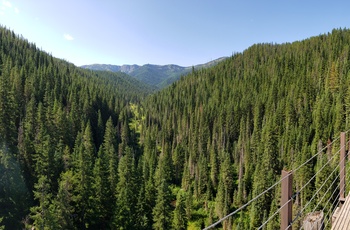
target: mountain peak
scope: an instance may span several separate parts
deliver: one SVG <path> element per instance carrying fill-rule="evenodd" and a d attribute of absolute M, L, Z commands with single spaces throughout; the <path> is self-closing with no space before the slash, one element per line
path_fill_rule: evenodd
<path fill-rule="evenodd" d="M 135 65 L 124 65 L 98 64 L 93 64 L 91 65 L 84 65 L 80 67 L 82 68 L 101 71 L 123 72 L 135 78 L 136 78 L 142 82 L 159 88 L 163 88 L 180 79 L 181 76 L 187 74 L 192 70 L 192 66 L 188 67 L 185 67 L 174 64 L 163 65 L 149 64 L 142 65 L 142 66 L 134 64 Z M 222 57 L 206 63 L 193 66 L 195 69 L 206 68 L 213 66 L 227 58 L 228 57 Z"/>

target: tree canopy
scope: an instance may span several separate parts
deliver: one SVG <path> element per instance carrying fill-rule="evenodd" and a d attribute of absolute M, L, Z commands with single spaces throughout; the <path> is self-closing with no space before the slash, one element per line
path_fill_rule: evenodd
<path fill-rule="evenodd" d="M 0 29 L 0 228 L 11 229 L 30 228 L 34 226 L 40 229 L 200 229 L 225 216 L 280 179 L 280 169 L 291 169 L 308 159 L 342 131 L 350 128 L 350 55 L 349 51 L 350 29 L 336 29 L 330 33 L 292 43 L 280 44 L 257 44 L 207 69 L 193 69 L 191 73 L 163 90 L 152 94 L 152 89 L 125 74 L 81 69 L 65 61 L 54 58 L 23 38 L 5 28 Z M 228 219 L 221 224 L 222 229 L 252 229 L 257 227 L 277 208 L 279 201 L 278 191 L 271 191 L 239 215 Z M 311 178 L 331 153 L 325 150 L 316 160 L 310 162 L 294 177 L 296 190 Z M 331 169 L 327 168 L 298 196 L 293 208 L 298 209 L 309 199 L 313 189 L 318 188 Z M 267 227 L 273 229 L 278 219 Z"/>

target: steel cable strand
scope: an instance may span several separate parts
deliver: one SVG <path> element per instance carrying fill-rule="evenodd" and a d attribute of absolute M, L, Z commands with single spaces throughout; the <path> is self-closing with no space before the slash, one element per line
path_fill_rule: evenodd
<path fill-rule="evenodd" d="M 203 229 L 203 230 L 207 230 L 212 228 L 219 224 L 223 221 L 242 210 L 256 200 L 276 186 L 283 180 L 290 176 L 288 175 L 285 176 L 271 186 L 249 201 L 245 204 L 240 207 L 233 212 L 220 219 L 219 220 Z M 295 169 L 290 172 L 294 173 L 295 172 L 308 163 L 314 158 L 320 154 L 323 151 L 330 146 L 341 137 L 339 136 L 318 152 L 313 156 L 311 157 L 302 164 Z M 349 133 L 350 129 L 345 132 L 345 133 Z M 337 153 L 333 155 L 332 159 L 339 151 Z"/>
<path fill-rule="evenodd" d="M 335 200 L 335 201 L 338 200 L 338 201 L 336 205 L 337 206 L 332 206 L 334 207 L 338 207 L 340 202 L 340 194 L 339 192 Z M 336 208 L 334 208 L 334 209 L 331 216 L 333 216 L 336 210 Z M 328 226 L 329 221 L 331 218 L 328 218 L 327 224 Z M 345 188 L 345 183 L 344 186 Z M 333 204 L 334 205 L 334 201 Z"/>
<path fill-rule="evenodd" d="M 305 189 L 306 186 L 310 184 L 313 179 L 324 169 L 326 165 L 330 163 L 333 159 L 340 151 L 341 150 L 339 150 L 316 172 L 309 181 L 305 183 L 299 191 L 299 193 L 304 189 Z M 304 207 L 299 212 L 297 217 L 299 218 L 308 205 L 312 202 L 315 197 L 320 190 L 320 187 L 314 194 L 312 197 Z M 288 226 L 292 226 L 295 222 L 296 219 L 292 221 L 292 223 Z"/>
<path fill-rule="evenodd" d="M 282 208 L 292 200 L 292 198 L 290 199 L 281 207 L 273 214 L 269 217 L 269 219 L 264 222 L 258 229 L 260 229 L 268 223 Z M 338 166 L 331 172 L 331 173 L 323 183 L 321 186 L 318 191 L 324 187 L 326 182 L 330 179 L 331 176 L 335 173 Z M 335 182 L 339 176 L 337 176 L 332 182 L 331 186 L 328 188 L 326 192 L 323 196 L 321 200 L 323 200 L 323 199 Z M 318 206 L 320 203 L 320 202 L 316 205 Z M 329 161 L 327 162 L 326 163 L 326 164 L 330 162 Z M 297 192 L 300 193 L 300 192 L 301 191 Z M 301 211 L 303 211 L 302 209 Z"/>
<path fill-rule="evenodd" d="M 297 169 L 295 169 L 291 171 L 295 172 L 308 163 L 314 158 L 317 156 L 329 147 L 336 141 L 340 139 L 340 135 L 330 143 L 328 144 L 320 150 L 314 155 L 307 160 L 296 168 Z M 347 132 L 346 130 L 346 133 L 350 131 L 350 128 Z"/>
<path fill-rule="evenodd" d="M 340 194 L 339 192 L 332 204 L 332 206 L 334 209 L 331 216 L 333 216 L 336 210 L 337 209 L 333 207 L 338 207 L 338 206 L 340 202 L 340 198 L 339 200 L 340 196 Z M 330 219 L 329 217 L 325 226 L 325 228 L 328 224 Z M 328 215 L 331 209 L 327 212 L 327 216 Z M 335 201 L 338 201 L 336 205 L 335 206 Z M 322 225 L 324 222 L 323 220 Z"/>
<path fill-rule="evenodd" d="M 292 227 L 292 226 L 301 215 L 301 208 L 296 216 L 289 225 L 284 229 L 286 230 L 291 227 Z M 340 194 L 338 193 L 337 197 L 335 199 L 332 204 L 334 206 L 335 201 L 336 201 Z M 337 205 L 338 205 L 340 201 L 338 201 Z M 337 191 L 336 189 L 333 193 L 333 195 L 335 191 Z M 329 212 L 330 211 L 328 211 L 327 216 Z M 338 175 L 337 179 L 339 177 Z"/>
<path fill-rule="evenodd" d="M 340 150 L 332 156 L 318 171 L 314 174 L 308 182 L 307 182 L 300 188 L 299 193 L 304 189 L 305 189 L 306 186 L 310 184 L 313 179 L 315 179 L 315 178 L 318 174 L 319 173 L 323 170 L 325 166 L 331 162 L 335 156 Z"/>
<path fill-rule="evenodd" d="M 300 215 L 302 213 L 299 212 L 297 217 L 290 223 L 292 224 L 287 225 L 289 226 L 284 230 L 286 230 L 290 227 L 292 227 L 292 226 Z M 302 229 L 304 227 L 302 226 L 298 229 Z M 327 216 L 328 214 L 330 210 L 327 212 Z M 323 224 L 324 223 L 324 219 L 323 222 L 320 224 Z M 339 196 L 339 193 L 338 196 L 335 198 L 340 197 Z M 333 201 L 333 206 L 335 201 L 337 201 L 336 200 L 336 199 L 335 200 L 334 203 Z M 339 204 L 339 201 L 338 202 Z"/>
<path fill-rule="evenodd" d="M 323 200 L 325 196 L 334 184 L 339 177 L 340 177 L 340 173 L 342 173 L 345 169 L 344 167 L 335 178 L 332 182 L 331 184 L 328 188 L 325 193 L 322 197 L 321 199 L 315 207 L 312 212 L 314 212 L 318 206 Z M 323 183 L 321 186 L 322 188 L 325 184 L 336 171 L 339 166 L 339 165 L 335 167 L 335 168 Z M 342 163 L 345 159 L 348 156 L 344 156 L 346 157 L 339 163 Z M 335 191 L 337 190 L 335 188 L 332 194 L 333 197 Z M 328 199 L 327 203 L 329 201 Z"/>
<path fill-rule="evenodd" d="M 281 211 L 281 209 L 285 206 L 291 201 L 294 199 L 292 198 L 291 198 L 274 213 L 269 217 L 269 219 L 264 222 L 258 229 L 260 229 L 266 225 L 277 213 Z M 312 212 L 316 211 L 315 210 L 328 192 L 333 185 L 337 180 L 339 176 L 339 174 L 332 182 L 328 189 L 327 189 L 325 193 L 322 197 L 320 201 L 319 201 L 317 205 L 313 210 Z M 332 172 L 321 186 L 319 190 L 323 188 L 325 184 L 325 182 L 327 182 L 334 173 L 336 171 L 337 167 L 332 171 Z M 330 199 L 328 199 L 327 203 L 328 203 L 337 190 L 335 188 L 333 192 L 331 195 Z M 303 211 L 304 210 L 300 210 L 299 212 Z M 323 208 L 322 212 L 324 210 Z"/>
<path fill-rule="evenodd" d="M 324 226 L 327 226 L 336 209 L 336 208 L 339 204 L 340 203 L 340 199 L 338 199 L 340 196 L 339 192 L 335 199 L 332 203 L 332 205 L 330 209 L 328 211 L 325 216 L 330 216 L 327 219 L 326 225 Z M 321 226 L 323 225 L 326 219 L 324 218 L 322 222 L 321 221 Z M 329 214 L 332 210 L 332 215 L 329 215 Z M 335 205 L 336 200 L 337 202 Z M 329 200 L 330 202 L 330 199 Z"/>
<path fill-rule="evenodd" d="M 301 215 L 301 208 L 295 217 L 291 222 L 285 229 L 286 230 L 290 228 L 291 226 L 292 228 L 292 226 Z"/>
<path fill-rule="evenodd" d="M 340 173 L 346 169 L 344 167 L 334 179 L 332 183 L 329 187 L 325 193 L 322 197 L 321 199 L 312 211 L 313 212 L 315 212 L 316 208 L 320 205 L 321 201 L 323 201 L 324 198 L 328 192 L 334 184 L 338 179 L 340 177 Z M 337 193 L 337 189 L 334 189 L 333 193 L 331 195 L 327 201 L 326 204 L 328 204 L 333 197 L 335 193 L 336 191 Z M 339 163 L 342 163 L 348 157 L 348 153 L 347 153 L 343 160 Z M 326 207 L 327 206 L 323 207 L 322 211 L 323 213 Z M 312 229 L 314 225 L 316 223 L 314 222 L 311 227 Z M 333 206 L 331 206 L 330 209 L 331 210 L 335 207 Z M 325 217 L 329 214 L 329 210 L 326 215 L 323 216 Z M 332 173 L 339 167 L 339 164 Z M 346 182 L 346 180 L 344 177 L 343 180 L 345 179 Z M 340 183 L 342 181 L 341 179 Z M 340 196 L 340 194 L 337 195 Z M 334 204 L 334 203 L 335 202 L 331 203 Z M 324 221 L 325 220 L 321 221 L 324 222 Z M 350 143 L 349 141 L 348 143 Z M 329 218 L 331 218 L 330 216 Z"/>
<path fill-rule="evenodd" d="M 220 219 L 214 223 L 203 229 L 203 230 L 207 230 L 214 227 L 220 223 L 233 215 L 237 213 L 246 207 L 259 198 L 263 195 L 270 191 L 272 189 L 280 183 L 281 183 L 281 181 L 285 179 L 290 175 L 287 175 L 285 176 L 277 182 L 273 184 L 273 185 L 266 189 L 258 195 L 257 196 L 253 198 L 245 204 L 241 206 L 241 207 L 237 209 L 233 212 Z"/>
<path fill-rule="evenodd" d="M 303 163 L 303 164 L 296 168 L 293 172 L 297 171 L 299 169 L 303 166 L 307 164 L 309 162 L 315 157 L 317 156 L 328 147 L 332 145 L 333 143 L 339 139 L 340 139 L 340 135 L 325 147 L 322 149 L 308 160 Z M 333 155 L 329 161 L 324 164 L 322 168 L 318 170 L 312 178 L 299 190 L 299 194 L 314 178 L 325 166 L 327 164 L 333 159 L 335 155 L 336 155 L 341 151 L 339 150 L 334 154 Z M 293 220 L 287 227 L 285 230 L 286 230 L 292 226 L 300 216 L 301 215 L 301 211 L 299 211 L 295 218 Z M 339 197 L 340 194 L 338 194 L 335 200 Z M 350 129 L 345 132 L 346 133 L 348 133 L 350 130 Z M 350 143 L 350 139 L 347 143 L 347 144 Z M 334 207 L 334 202 L 332 203 L 333 207 Z M 338 205 L 340 201 L 338 201 L 337 205 Z M 343 148 L 342 146 L 341 150 Z M 327 215 L 329 213 L 328 211 Z M 339 177 L 338 175 L 337 178 Z"/>
<path fill-rule="evenodd" d="M 214 223 L 203 229 L 203 230 L 207 230 L 214 227 L 231 216 L 235 214 L 243 209 L 259 198 L 266 193 L 272 189 L 277 185 L 282 182 L 282 180 L 286 179 L 290 175 L 286 175 L 274 184 L 249 201 L 245 204 L 240 207 L 233 212 L 227 215 Z M 303 166 L 305 165 L 318 155 L 324 150 L 337 140 L 338 138 L 336 139 L 321 150 L 313 156 L 311 157 L 301 165 L 292 171 L 293 173 L 295 172 Z M 335 153 L 332 158 L 333 160 Z M 311 181 L 313 179 L 312 177 Z"/>
<path fill-rule="evenodd" d="M 340 201 L 341 200 L 337 198 L 341 197 L 339 195 L 341 194 L 338 194 L 336 198 L 332 204 L 333 207 L 337 207 L 339 205 Z M 328 224 L 330 219 L 331 218 L 327 219 L 327 221 L 325 225 L 325 228 Z M 332 215 L 330 216 L 333 216 L 336 209 L 335 208 L 332 212 Z M 331 210 L 331 209 L 327 212 L 327 216 Z M 339 201 L 336 203 L 335 205 L 335 201 Z M 324 222 L 323 220 L 322 225 Z"/>
<path fill-rule="evenodd" d="M 321 200 L 322 202 L 324 198 L 326 194 L 327 194 L 331 187 L 338 178 L 337 176 L 334 181 L 333 179 L 333 181 L 331 185 L 327 190 L 315 207 L 312 211 L 311 213 L 314 213 L 319 206 L 321 202 Z M 324 203 L 328 204 L 329 202 L 330 201 L 337 190 L 335 188 L 329 199 Z M 324 211 L 326 207 L 325 205 L 321 211 L 321 212 L 325 212 Z M 313 222 L 312 226 L 311 227 L 313 227 L 313 225 L 317 222 Z M 301 228 L 303 227 L 299 228 L 299 229 L 303 229 Z"/>
<path fill-rule="evenodd" d="M 333 181 L 332 183 L 325 193 L 322 197 L 321 199 L 312 211 L 313 212 L 317 211 L 316 210 L 316 209 L 323 200 L 325 196 L 333 185 L 337 180 L 339 178 L 339 174 Z M 328 204 L 333 197 L 335 193 L 336 191 L 337 193 L 337 189 L 334 189 L 333 192 L 329 198 L 325 203 Z M 324 209 L 325 211 L 326 206 L 320 211 L 324 212 Z M 324 215 L 325 218 L 328 214 L 329 212 L 329 210 L 326 215 Z M 314 226 L 315 222 L 314 222 L 311 227 L 312 228 Z M 334 207 L 332 206 L 331 206 L 330 210 Z M 333 200 L 333 202 L 332 205 L 334 202 Z"/>
<path fill-rule="evenodd" d="M 294 199 L 292 198 L 291 198 L 283 205 L 274 213 L 261 225 L 257 228 L 259 229 L 263 229 L 261 228 L 263 227 L 277 214 L 279 213 L 277 212 L 280 212 L 282 208 L 286 206 L 290 202 Z"/>

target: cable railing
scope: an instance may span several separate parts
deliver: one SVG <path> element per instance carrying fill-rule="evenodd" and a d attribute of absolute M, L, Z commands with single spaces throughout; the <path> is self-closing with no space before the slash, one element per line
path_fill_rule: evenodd
<path fill-rule="evenodd" d="M 340 192 L 341 190 L 345 191 L 345 183 L 341 183 L 347 181 L 344 177 L 341 179 L 341 173 L 345 173 L 345 168 L 340 168 L 340 165 L 344 163 L 348 156 L 346 153 L 345 155 L 328 175 L 328 176 L 313 194 L 306 204 L 301 206 L 298 212 L 294 215 L 294 219 L 289 218 L 288 224 L 282 228 L 282 223 L 280 228 L 290 229 L 297 222 L 302 226 L 298 229 L 304 229 L 300 222 L 300 218 L 305 216 L 305 210 L 312 210 L 313 214 L 323 203 L 325 204 L 320 211 L 323 213 L 327 211 L 322 221 L 321 225 L 328 226 L 337 206 L 339 205 L 341 196 Z M 289 179 L 290 175 L 294 174 L 303 167 L 305 166 L 322 153 L 333 145 L 340 139 L 341 144 L 339 150 L 332 154 L 332 156 L 314 173 L 308 181 L 304 184 L 283 203 L 280 206 L 276 211 L 265 219 L 257 229 L 264 229 L 268 223 L 274 219 L 280 212 L 282 220 L 282 210 L 287 208 L 293 204 L 293 200 L 297 199 L 305 188 L 315 181 L 317 175 L 325 169 L 327 165 L 330 166 L 332 162 L 334 162 L 339 153 L 346 151 L 346 146 L 349 146 L 349 142 L 342 143 L 341 135 L 344 135 L 350 131 L 350 130 L 344 132 L 331 142 L 329 143 L 315 154 L 284 176 L 275 183 L 234 211 L 220 219 L 202 230 L 208 230 L 213 228 L 234 215 L 242 211 L 265 194 L 269 192 L 277 186 L 282 184 L 282 182 Z M 323 202 L 327 194 L 331 193 L 332 192 L 327 201 Z M 344 184 L 342 188 L 336 187 L 336 183 Z M 325 189 L 323 196 L 318 194 Z M 323 188 L 328 184 L 328 188 Z M 314 202 L 317 197 L 318 202 Z M 338 172 L 337 176 L 333 175 Z M 315 224 L 315 221 L 312 226 Z"/>
<path fill-rule="evenodd" d="M 323 184 L 314 192 L 312 197 L 310 199 L 303 208 L 299 211 L 301 215 L 298 216 L 300 217 L 308 207 L 314 200 L 329 179 L 332 174 L 336 171 L 337 167 L 335 167 L 335 168 L 332 172 L 328 177 L 328 178 L 324 180 Z M 299 193 L 303 190 L 315 179 L 318 174 L 322 172 L 325 167 L 330 164 L 330 163 L 334 158 L 341 150 L 340 148 L 326 163 L 322 165 L 322 166 L 311 178 L 307 183 L 306 182 L 299 191 Z M 291 223 L 290 223 L 289 227 L 290 227 L 298 220 L 296 220 Z M 342 162 L 344 160 L 343 158 Z M 301 227 L 300 229 L 302 229 Z"/>
<path fill-rule="evenodd" d="M 288 177 L 286 176 L 285 176 L 277 182 L 268 188 L 266 189 L 258 195 L 249 201 L 233 212 L 222 218 L 216 222 L 205 228 L 202 230 L 207 230 L 212 228 L 219 224 L 228 218 L 239 212 L 259 198 L 274 188 L 279 184 L 282 183 L 280 182 Z"/>
<path fill-rule="evenodd" d="M 332 203 L 332 210 L 331 208 L 328 212 L 332 211 L 331 215 L 329 217 L 331 218 L 326 219 L 326 223 L 324 225 L 325 229 L 330 223 L 331 219 L 335 214 L 336 210 L 337 211 L 341 201 L 340 196 L 342 194 L 338 193 L 336 198 L 335 199 Z M 349 181 L 349 173 L 343 178 L 344 180 L 345 181 Z M 349 151 L 348 153 L 344 159 L 347 159 L 345 158 L 349 157 Z M 345 183 L 343 183 L 343 188 L 345 192 Z M 349 143 L 348 141 L 347 146 L 349 146 L 350 147 Z M 344 167 L 344 170 L 346 170 L 346 167 Z M 336 204 L 334 203 L 337 202 Z M 341 182 L 340 184 L 342 184 Z"/>
<path fill-rule="evenodd" d="M 331 182 L 331 183 L 328 188 L 315 206 L 311 212 L 312 213 L 314 213 L 318 208 L 322 202 L 326 204 L 322 209 L 320 212 L 324 213 L 328 203 L 329 204 L 331 201 L 333 197 L 334 200 L 334 195 L 335 195 L 337 191 L 338 193 L 337 197 L 340 195 L 339 191 L 335 188 L 333 187 L 335 183 L 336 182 L 337 182 L 340 175 L 345 169 L 344 167 L 339 173 Z M 319 189 L 315 192 L 313 196 L 308 203 L 304 206 L 303 211 L 305 210 L 307 206 L 311 203 L 323 188 L 340 166 L 338 164 L 334 169 L 329 175 L 323 182 Z M 329 220 L 332 217 L 328 215 L 331 209 L 332 210 L 333 205 L 329 207 L 331 207 L 324 216 L 329 218 L 324 218 L 322 221 L 321 226 L 324 224 L 325 219 Z M 332 188 L 334 188 L 332 193 L 326 202 L 323 202 L 323 201 L 325 197 L 329 193 Z M 341 159 L 340 163 L 344 162 L 348 155 L 346 153 L 345 158 Z M 311 226 L 312 226 L 311 229 L 313 229 L 313 227 L 316 222 L 313 222 Z M 331 203 L 333 204 L 337 199 L 336 197 L 336 199 Z M 331 161 L 329 161 L 325 164 L 327 164 Z M 302 227 L 298 228 L 302 230 Z M 335 154 L 339 153 L 340 149 L 339 151 Z M 328 225 L 329 221 L 327 221 Z M 327 226 L 326 224 L 325 227 Z"/>
<path fill-rule="evenodd" d="M 313 214 L 318 208 L 323 201 L 326 196 L 330 192 L 331 188 L 333 188 L 335 182 L 338 180 L 339 176 L 338 174 L 333 180 L 331 184 L 321 198 L 316 205 L 312 211 Z M 328 204 L 330 203 L 332 198 L 334 198 L 334 196 L 337 191 L 336 189 L 333 189 L 333 192 L 325 203 Z M 328 177 L 322 185 L 322 188 L 325 184 L 325 182 L 330 179 L 330 178 L 336 170 L 333 170 L 332 174 Z M 323 209 L 321 211 L 323 214 L 325 210 L 325 208 L 328 206 L 324 205 Z M 329 216 L 328 215 L 331 209 L 329 209 L 326 214 L 325 216 Z M 312 227 L 313 227 L 315 223 L 313 223 Z M 339 192 L 337 196 L 341 195 L 339 194 Z M 334 168 L 337 169 L 337 168 L 338 167 Z M 332 204 L 334 202 L 333 200 Z"/>
<path fill-rule="evenodd" d="M 333 212 L 332 210 L 332 215 L 329 216 L 329 214 L 333 207 L 334 211 L 335 211 L 335 209 L 334 207 L 338 206 L 340 199 L 337 198 L 341 195 L 338 192 L 336 197 L 332 203 L 331 207 L 327 212 L 325 216 L 329 218 L 324 218 L 321 223 L 321 227 L 323 224 L 325 228 L 326 226 L 327 228 L 330 218 L 331 220 L 331 216 L 333 216 Z M 339 177 L 339 173 L 333 180 L 331 184 L 323 195 L 322 197 L 312 211 L 313 212 L 315 212 L 325 197 L 338 179 Z M 334 189 L 333 192 L 325 203 L 328 204 L 330 203 L 332 198 L 334 198 L 334 196 L 337 191 L 338 190 Z M 331 175 L 324 181 L 325 182 L 321 185 L 324 186 L 327 181 L 329 180 Z M 327 205 L 325 205 L 321 211 L 322 212 L 324 212 Z M 337 167 L 333 170 L 332 174 L 335 172 L 338 167 Z M 348 154 L 347 154 L 344 159 L 340 160 L 343 161 L 347 158 Z M 339 172 L 341 173 L 346 169 L 344 168 Z M 334 206 L 334 205 L 337 200 L 338 200 L 338 202 L 336 206 Z M 325 225 L 324 224 L 324 220 L 327 219 L 327 221 Z M 312 225 L 312 229 L 314 226 L 315 222 Z M 302 229 L 301 227 L 300 229 Z"/>

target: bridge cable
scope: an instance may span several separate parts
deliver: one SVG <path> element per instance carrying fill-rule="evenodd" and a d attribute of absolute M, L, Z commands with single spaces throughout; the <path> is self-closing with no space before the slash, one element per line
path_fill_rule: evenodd
<path fill-rule="evenodd" d="M 338 174 L 332 182 L 332 183 L 322 197 L 321 200 L 320 200 L 312 211 L 313 212 L 315 212 L 316 208 L 320 205 L 321 201 L 323 201 L 324 198 L 334 184 L 340 176 L 340 174 Z M 333 191 L 333 192 L 327 201 L 326 204 L 330 203 L 330 201 L 333 197 L 335 193 L 336 191 L 337 193 L 337 189 L 336 187 Z M 328 216 L 329 212 L 335 207 L 332 205 L 327 213 L 324 217 Z M 346 155 L 342 161 L 340 162 L 343 162 L 348 156 L 348 154 L 346 154 Z M 345 169 L 344 167 L 339 173 L 342 173 Z M 322 210 L 323 213 L 326 207 L 326 206 L 324 206 Z M 313 227 L 316 222 L 314 222 L 311 227 Z M 340 166 L 338 165 L 336 168 L 337 168 Z M 339 193 L 337 197 L 340 195 Z M 335 202 L 333 200 L 333 202 L 332 204 Z M 330 216 L 327 218 L 331 218 Z M 321 222 L 324 222 L 324 218 L 323 221 Z M 340 183 L 342 181 L 341 179 Z M 344 177 L 343 180 L 345 179 Z M 327 179 L 328 181 L 328 178 Z"/>
<path fill-rule="evenodd" d="M 324 181 L 323 183 L 310 200 L 304 207 L 300 212 L 302 213 L 315 197 L 321 190 L 325 185 L 326 183 L 336 171 L 336 170 L 338 166 L 337 166 Z M 279 213 L 282 208 L 286 206 L 289 202 L 293 200 L 293 197 L 292 197 L 266 220 L 263 224 L 258 227 L 258 229 L 262 229 L 273 217 Z M 323 200 L 323 199 L 339 176 L 337 176 L 327 190 L 323 196 L 321 200 Z M 332 157 L 329 161 L 324 164 L 324 165 L 318 172 L 322 171 L 322 169 L 334 158 Z M 317 207 L 320 203 L 320 202 L 317 205 Z M 300 191 L 297 193 L 300 193 L 301 189 Z M 342 162 L 344 160 L 343 158 Z M 332 196 L 334 193 L 333 191 L 333 193 Z M 335 189 L 334 191 L 336 191 Z"/>
<path fill-rule="evenodd" d="M 323 165 L 312 177 L 299 191 L 300 192 L 304 189 L 305 189 L 306 186 L 311 183 L 311 182 L 317 175 L 318 174 L 324 169 L 326 165 L 330 163 L 333 159 L 340 151 L 339 149 L 328 161 L 324 164 Z M 305 210 L 311 203 L 315 198 L 318 193 L 319 193 L 323 186 L 321 186 L 314 194 L 304 207 L 299 211 L 301 215 L 304 212 Z M 291 226 L 295 223 L 296 219 L 292 221 L 290 225 Z M 333 174 L 337 167 L 333 170 L 332 174 Z M 325 180 L 324 185 L 326 181 L 327 181 L 329 177 Z"/>
<path fill-rule="evenodd" d="M 243 205 L 239 208 L 212 224 L 203 229 L 203 230 L 207 230 L 212 228 L 219 224 L 223 221 L 237 213 L 242 210 L 260 197 L 268 192 L 283 181 L 285 179 L 290 176 L 288 175 L 285 176 L 271 186 L 249 201 Z M 292 171 L 293 172 L 295 172 L 308 163 L 314 158 L 324 151 L 326 148 L 330 147 L 333 143 L 339 139 L 340 139 L 340 135 L 330 143 L 319 151 L 313 156 L 311 157 L 302 164 Z M 340 150 L 336 153 L 335 153 L 331 159 L 337 154 Z M 349 133 L 350 129 L 345 132 L 345 133 Z M 320 169 L 323 169 L 324 165 L 323 167 Z M 311 179 L 312 180 L 315 176 Z M 307 182 L 310 183 L 311 181 Z M 326 165 L 328 163 L 327 161 Z M 305 186 L 302 187 L 305 188 Z"/>

